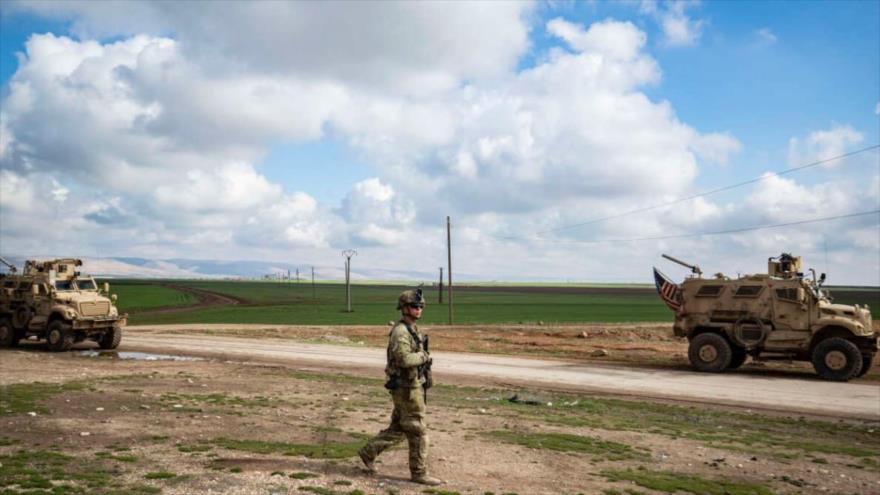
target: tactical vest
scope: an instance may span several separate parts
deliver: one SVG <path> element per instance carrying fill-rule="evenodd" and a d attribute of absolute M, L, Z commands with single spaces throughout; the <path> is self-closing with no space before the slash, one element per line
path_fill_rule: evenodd
<path fill-rule="evenodd" d="M 421 339 L 416 329 L 415 329 L 401 320 L 393 326 L 389 334 L 389 342 L 386 352 L 386 382 L 385 387 L 390 390 L 401 388 L 417 388 L 424 384 L 425 378 L 419 376 L 419 372 L 418 367 L 400 368 L 395 358 L 392 353 L 393 337 L 395 331 L 401 326 L 406 328 L 409 339 L 409 349 L 405 349 L 409 353 L 418 353 L 422 352 Z"/>

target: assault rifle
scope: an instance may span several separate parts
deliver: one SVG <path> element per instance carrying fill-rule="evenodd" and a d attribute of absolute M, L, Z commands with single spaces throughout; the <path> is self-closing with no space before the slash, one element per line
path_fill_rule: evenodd
<path fill-rule="evenodd" d="M 432 364 L 429 353 L 429 335 L 424 335 L 421 339 L 421 346 L 425 353 L 429 355 L 429 360 L 419 366 L 418 371 L 419 378 L 424 378 L 425 381 L 423 387 L 423 395 L 425 404 L 427 404 L 427 389 L 433 385 L 432 372 L 431 368 Z"/>

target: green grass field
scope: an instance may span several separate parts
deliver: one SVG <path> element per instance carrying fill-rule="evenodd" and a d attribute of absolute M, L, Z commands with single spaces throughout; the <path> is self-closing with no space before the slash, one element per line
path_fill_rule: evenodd
<path fill-rule="evenodd" d="M 345 313 L 345 287 L 341 284 L 317 284 L 314 296 L 310 284 L 286 284 L 261 282 L 205 281 L 174 281 L 175 285 L 202 289 L 235 297 L 247 301 L 241 305 L 198 308 L 189 311 L 166 313 L 148 313 L 147 309 L 186 303 L 166 301 L 173 299 L 169 292 L 192 297 L 150 281 L 152 286 L 140 281 L 117 281 L 112 284 L 112 292 L 119 294 L 120 309 L 130 312 L 130 324 L 193 323 L 331 324 L 381 324 L 397 318 L 396 299 L 405 286 L 356 285 L 352 287 L 353 313 Z M 646 321 L 671 321 L 672 315 L 653 292 L 642 290 L 624 290 L 621 294 L 587 293 L 552 293 L 553 288 L 506 288 L 474 287 L 454 293 L 455 322 L 469 324 L 536 322 L 554 323 Z M 429 302 L 423 323 L 446 323 L 448 310 L 446 304 L 437 304 L 437 290 L 427 288 L 425 292 Z"/>
<path fill-rule="evenodd" d="M 311 284 L 240 281 L 173 281 L 174 285 L 224 294 L 243 300 L 242 304 L 231 306 L 197 307 L 190 310 L 155 314 L 148 310 L 160 307 L 193 305 L 198 301 L 194 296 L 163 286 L 164 281 L 117 280 L 112 283 L 112 292 L 119 294 L 119 308 L 130 313 L 130 324 L 219 323 L 306 324 L 344 325 L 349 324 L 381 324 L 397 318 L 396 299 L 405 286 L 369 284 L 352 286 L 353 313 L 345 312 L 345 286 L 337 283 L 321 283 L 316 285 L 314 295 Z M 623 322 L 672 321 L 672 314 L 659 299 L 653 288 L 625 286 L 480 286 L 460 288 L 454 292 L 454 322 L 460 324 L 534 323 L 563 324 L 598 322 Z M 876 290 L 847 290 L 833 291 L 835 302 L 850 304 L 872 303 L 873 308 L 880 308 L 880 292 Z M 437 289 L 425 288 L 428 304 L 422 323 L 435 324 L 447 322 L 448 305 L 438 303 Z"/>
<path fill-rule="evenodd" d="M 118 295 L 118 306 L 121 312 L 138 312 L 161 307 L 194 305 L 198 300 L 192 295 L 149 282 L 129 281 L 120 282 L 111 281 L 111 293 Z"/>

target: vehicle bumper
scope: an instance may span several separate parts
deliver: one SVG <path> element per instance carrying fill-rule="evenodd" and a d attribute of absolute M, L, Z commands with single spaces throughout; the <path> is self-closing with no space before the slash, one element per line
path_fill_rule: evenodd
<path fill-rule="evenodd" d="M 119 326 L 121 327 L 126 325 L 127 321 L 126 317 L 96 317 L 98 318 L 77 319 L 72 321 L 72 328 L 75 330 L 85 330 L 85 331 L 111 328 L 115 326 Z"/>

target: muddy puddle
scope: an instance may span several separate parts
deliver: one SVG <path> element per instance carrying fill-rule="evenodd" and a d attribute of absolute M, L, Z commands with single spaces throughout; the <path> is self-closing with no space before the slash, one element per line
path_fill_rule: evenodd
<path fill-rule="evenodd" d="M 125 352 L 107 351 L 85 350 L 77 353 L 79 356 L 93 358 L 104 358 L 125 360 L 148 361 L 205 361 L 205 359 L 197 357 L 162 354 L 139 352 Z"/>

